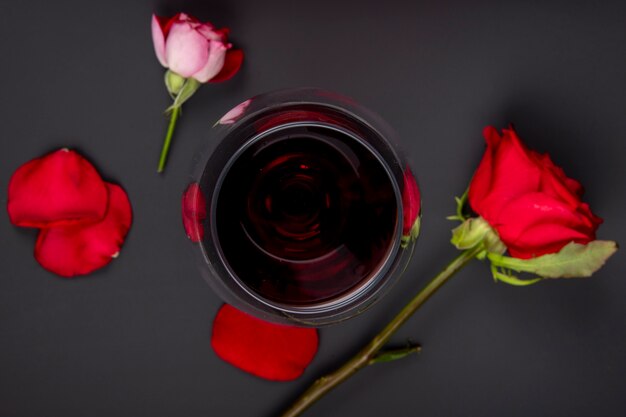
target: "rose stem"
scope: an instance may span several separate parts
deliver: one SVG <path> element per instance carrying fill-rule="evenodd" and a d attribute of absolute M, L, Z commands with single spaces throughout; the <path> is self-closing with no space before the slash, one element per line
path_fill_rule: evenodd
<path fill-rule="evenodd" d="M 164 169 L 172 139 L 176 124 L 180 111 L 180 106 L 176 107 L 173 107 L 170 117 L 170 120 L 167 133 L 163 144 L 159 161 L 157 172 L 162 173 Z"/>
<path fill-rule="evenodd" d="M 376 355 L 391 337 L 412 315 L 433 294 L 450 278 L 474 258 L 484 248 L 480 247 L 466 250 L 450 263 L 407 304 L 373 339 L 354 356 L 333 372 L 319 378 L 304 392 L 296 400 L 280 417 L 293 417 L 298 416 L 324 395 L 372 362 Z"/>

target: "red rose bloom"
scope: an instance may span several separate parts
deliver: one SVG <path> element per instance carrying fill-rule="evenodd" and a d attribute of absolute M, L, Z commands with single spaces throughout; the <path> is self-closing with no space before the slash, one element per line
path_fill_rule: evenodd
<path fill-rule="evenodd" d="M 469 190 L 469 203 L 473 210 L 481 216 L 496 230 L 512 256 L 520 258 L 528 258 L 557 252 L 570 242 L 585 244 L 595 239 L 595 232 L 602 220 L 593 214 L 587 204 L 580 201 L 583 191 L 581 185 L 576 181 L 567 177 L 561 168 L 555 165 L 547 154 L 540 154 L 526 147 L 512 128 L 504 129 L 501 136 L 494 127 L 486 127 L 483 133 L 487 144 L 487 150 L 471 182 Z"/>

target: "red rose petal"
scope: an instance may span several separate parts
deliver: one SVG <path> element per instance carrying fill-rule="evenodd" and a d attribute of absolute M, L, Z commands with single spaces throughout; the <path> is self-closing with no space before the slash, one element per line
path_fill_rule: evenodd
<path fill-rule="evenodd" d="M 108 193 L 104 182 L 93 166 L 75 151 L 61 149 L 42 157 L 31 160 L 17 169 L 11 178 L 8 189 L 8 201 L 7 208 L 11 222 L 17 226 L 34 227 L 48 227 L 93 222 L 102 218 L 105 214 L 107 207 Z"/>
<path fill-rule="evenodd" d="M 226 303 L 218 312 L 213 324 L 211 344 L 214 350 L 221 359 L 242 370 L 262 378 L 277 381 L 286 381 L 298 378 L 313 359 L 317 351 L 318 345 L 318 335 L 316 329 L 279 325 L 263 321 L 240 311 Z"/>
<path fill-rule="evenodd" d="M 532 159 L 534 154 L 526 147 L 512 129 L 502 129 L 502 136 L 496 139 L 497 133 L 494 128 L 486 128 L 484 132 L 487 148 L 485 155 L 492 154 L 482 161 L 470 184 L 469 197 L 470 207 L 486 220 L 492 224 L 506 204 L 520 195 L 535 191 L 539 188 L 541 181 L 541 169 Z M 491 165 L 491 171 L 480 169 L 484 162 Z M 487 192 L 483 195 L 485 183 L 488 183 Z M 476 192 L 481 189 L 481 193 Z"/>
<path fill-rule="evenodd" d="M 106 183 L 109 194 L 109 205 L 105 216 L 100 222 L 84 225 L 77 225 L 44 229 L 40 231 L 35 248 L 35 258 L 47 270 L 64 277 L 70 277 L 87 274 L 106 265 L 117 256 L 132 222 L 132 212 L 130 203 L 124 190 L 117 185 Z"/>
<path fill-rule="evenodd" d="M 206 217 L 206 201 L 198 183 L 191 183 L 183 193 L 182 202 L 182 218 L 184 228 L 189 239 L 193 242 L 200 242 L 204 236 L 204 228 L 202 223 Z"/>
<path fill-rule="evenodd" d="M 496 222 L 496 227 L 501 239 L 509 249 L 512 255 L 519 258 L 528 258 L 556 252 L 571 241 L 581 244 L 585 244 L 595 239 L 595 230 L 602 221 L 591 213 L 586 205 L 579 210 L 570 206 L 559 199 L 537 192 L 523 195 L 507 204 L 502 211 Z"/>
<path fill-rule="evenodd" d="M 208 81 L 212 83 L 222 82 L 227 80 L 233 77 L 239 70 L 243 62 L 244 55 L 242 50 L 230 50 L 226 53 L 224 65 L 221 70 L 216 76 Z"/>
<path fill-rule="evenodd" d="M 420 191 L 415 178 L 410 169 L 407 167 L 404 173 L 404 186 L 402 194 L 402 200 L 404 216 L 403 223 L 403 235 L 409 235 L 413 226 L 420 215 L 421 205 Z"/>

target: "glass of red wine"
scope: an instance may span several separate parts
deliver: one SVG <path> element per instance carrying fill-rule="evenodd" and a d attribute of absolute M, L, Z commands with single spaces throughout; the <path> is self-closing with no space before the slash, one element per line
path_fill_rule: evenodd
<path fill-rule="evenodd" d="M 240 104 L 226 114 L 212 129 L 207 149 L 197 153 L 191 180 L 200 187 L 197 201 L 205 205 L 207 214 L 196 223 L 200 233 L 196 247 L 204 277 L 223 300 L 246 312 L 266 320 L 292 325 L 317 326 L 341 321 L 362 312 L 385 293 L 405 268 L 413 251 L 414 242 L 405 238 L 403 194 L 408 175 L 413 175 L 397 150 L 392 130 L 376 115 L 349 99 L 334 93 L 316 89 L 292 89 L 260 95 Z"/>

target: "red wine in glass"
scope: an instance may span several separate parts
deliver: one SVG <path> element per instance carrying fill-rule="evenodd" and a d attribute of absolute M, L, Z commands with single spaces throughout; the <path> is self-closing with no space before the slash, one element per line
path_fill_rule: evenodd
<path fill-rule="evenodd" d="M 402 190 L 407 166 L 390 139 L 394 134 L 380 118 L 350 100 L 329 92 L 313 89 L 296 89 L 265 94 L 248 100 L 227 113 L 212 132 L 212 151 L 195 155 L 194 181 L 198 183 L 207 208 L 206 219 L 201 221 L 203 239 L 197 245 L 201 270 L 208 282 L 223 300 L 251 314 L 281 323 L 318 326 L 347 319 L 365 310 L 387 290 L 408 264 L 414 244 L 401 244 L 403 229 Z"/>
<path fill-rule="evenodd" d="M 321 124 L 304 123 L 282 127 L 251 141 L 235 156 L 219 188 L 215 216 L 218 240 L 225 263 L 240 281 L 260 296 L 277 303 L 295 305 L 309 305 L 330 301 L 347 294 L 377 272 L 389 254 L 397 219 L 397 200 L 391 178 L 384 165 L 366 144 L 340 130 Z"/>

